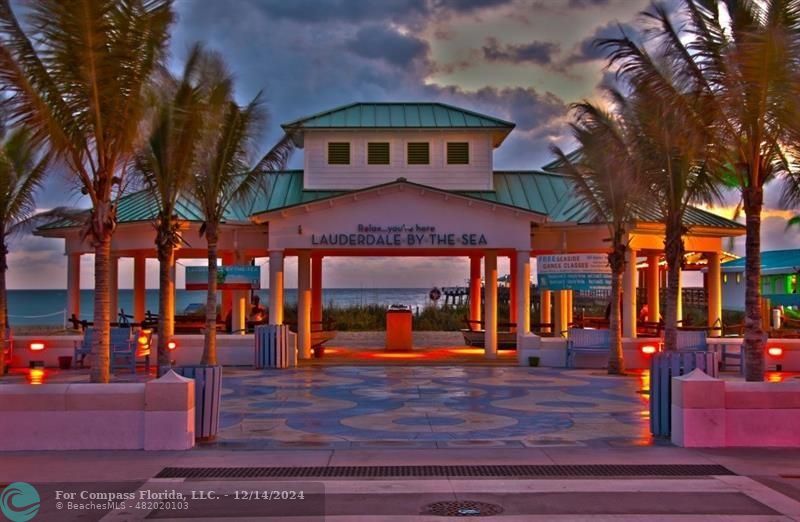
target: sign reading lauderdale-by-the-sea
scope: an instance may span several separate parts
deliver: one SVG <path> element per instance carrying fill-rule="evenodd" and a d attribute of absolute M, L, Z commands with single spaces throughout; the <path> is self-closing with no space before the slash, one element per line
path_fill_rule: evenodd
<path fill-rule="evenodd" d="M 328 233 L 311 235 L 311 246 L 327 246 L 350 247 L 373 246 L 396 247 L 421 247 L 476 246 L 488 245 L 487 239 L 483 233 L 466 233 L 438 232 L 434 226 L 415 224 L 385 225 L 358 225 L 356 233 Z"/>

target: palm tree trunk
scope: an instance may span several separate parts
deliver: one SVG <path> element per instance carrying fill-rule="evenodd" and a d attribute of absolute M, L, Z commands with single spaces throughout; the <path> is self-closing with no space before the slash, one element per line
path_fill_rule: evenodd
<path fill-rule="evenodd" d="M 614 245 L 614 251 L 609 255 L 609 259 L 612 271 L 611 282 L 611 307 L 609 320 L 610 340 L 608 367 L 608 373 L 612 375 L 622 375 L 624 372 L 624 363 L 622 343 L 621 312 L 620 308 L 621 302 L 621 296 L 622 280 L 625 264 L 625 246 L 620 244 Z"/>
<path fill-rule="evenodd" d="M 171 364 L 168 344 L 174 334 L 174 292 L 173 269 L 175 253 L 171 243 L 159 242 L 160 247 L 158 252 L 159 268 L 159 310 L 157 351 L 158 363 L 158 371 L 160 376 L 163 369 L 167 369 Z"/>
<path fill-rule="evenodd" d="M 204 350 L 201 364 L 211 366 L 217 366 L 216 337 L 216 324 L 217 278 L 217 245 L 218 239 L 217 230 L 214 225 L 207 225 L 206 231 L 206 235 L 208 247 L 208 287 L 206 305 L 206 319 L 204 343 Z"/>
<path fill-rule="evenodd" d="M 668 222 L 665 237 L 665 254 L 667 265 L 667 287 L 665 307 L 665 350 L 670 351 L 677 349 L 677 330 L 678 322 L 677 312 L 680 287 L 680 270 L 682 266 L 684 245 L 682 237 L 682 227 L 680 222 Z"/>
<path fill-rule="evenodd" d="M 760 268 L 760 241 L 761 213 L 763 205 L 763 188 L 755 186 L 746 188 L 743 195 L 743 206 L 746 217 L 746 242 L 745 246 L 746 262 L 745 313 L 745 326 L 743 346 L 746 370 L 745 377 L 747 381 L 764 381 L 764 360 L 765 336 L 762 328 L 760 279 L 761 273 Z"/>
<path fill-rule="evenodd" d="M 7 342 L 9 341 L 6 337 L 6 330 L 8 326 L 7 321 L 7 299 L 6 282 L 7 260 L 7 247 L 5 243 L 5 231 L 0 228 L 0 379 L 5 375 L 5 354 L 3 353 Z"/>
<path fill-rule="evenodd" d="M 94 319 L 95 337 L 92 349 L 93 357 L 91 365 L 90 380 L 94 383 L 110 383 L 110 318 L 111 314 L 110 291 L 111 230 L 101 236 L 103 237 L 95 238 L 95 268 L 94 311 Z"/>

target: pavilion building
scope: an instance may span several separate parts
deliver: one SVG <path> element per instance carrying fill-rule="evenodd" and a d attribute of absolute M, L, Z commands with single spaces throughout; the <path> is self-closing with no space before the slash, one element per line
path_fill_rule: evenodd
<path fill-rule="evenodd" d="M 298 257 L 298 350 L 302 359 L 310 356 L 310 324 L 322 318 L 322 273 L 325 257 L 362 256 L 470 258 L 470 320 L 484 320 L 486 357 L 497 354 L 497 259 L 509 257 L 511 269 L 509 322 L 516 323 L 519 341 L 537 337 L 529 329 L 531 259 L 543 254 L 606 253 L 609 247 L 607 225 L 588 220 L 568 178 L 548 168 L 538 171 L 498 171 L 493 169 L 493 153 L 513 130 L 514 123 L 440 103 L 352 103 L 282 125 L 304 152 L 303 169 L 264 174 L 263 189 L 246 205 L 231 206 L 222 226 L 219 248 L 222 265 L 247 264 L 256 257 L 269 258 L 269 322 L 283 323 L 284 264 L 287 257 Z M 655 206 L 644 210 L 627 235 L 630 251 L 624 281 L 623 325 L 625 338 L 637 337 L 637 259 L 648 261 L 644 276 L 650 320 L 659 319 L 659 256 L 663 254 L 665 226 Z M 140 321 L 145 315 L 145 259 L 156 258 L 153 223 L 157 208 L 150 193 L 143 191 L 123 196 L 118 203 L 118 224 L 111 247 L 114 258 L 133 257 L 134 320 Z M 686 248 L 707 260 L 708 323 L 718 324 L 722 312 L 720 258 L 724 238 L 744 234 L 742 225 L 698 208 L 689 208 L 685 216 Z M 68 314 L 79 314 L 80 256 L 94 251 L 82 236 L 78 222 L 60 221 L 38 229 L 39 236 L 64 238 L 68 266 Z M 183 243 L 176 258 L 206 258 L 205 241 L 198 235 L 203 216 L 195 203 L 184 197 L 178 207 Z M 572 319 L 571 290 L 542 291 L 541 323 L 553 323 L 555 332 L 564 332 Z M 223 292 L 223 313 L 231 311 L 234 331 L 244 329 L 247 310 L 247 291 L 235 290 Z M 482 279 L 486 282 L 483 303 L 480 297 Z"/>

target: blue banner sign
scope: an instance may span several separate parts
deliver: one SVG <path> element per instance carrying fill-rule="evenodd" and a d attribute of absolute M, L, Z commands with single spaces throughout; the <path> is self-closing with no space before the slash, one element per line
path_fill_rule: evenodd
<path fill-rule="evenodd" d="M 217 267 L 217 288 L 220 290 L 252 290 L 260 289 L 260 267 L 248 265 L 230 265 Z M 185 270 L 185 286 L 187 290 L 208 290 L 208 267 L 204 266 L 187 266 Z"/>
<path fill-rule="evenodd" d="M 546 255 L 538 256 L 537 263 L 538 286 L 543 289 L 550 290 L 576 290 L 580 291 L 603 290 L 609 290 L 611 286 L 611 272 L 607 256 L 603 254 L 565 254 L 563 255 Z"/>

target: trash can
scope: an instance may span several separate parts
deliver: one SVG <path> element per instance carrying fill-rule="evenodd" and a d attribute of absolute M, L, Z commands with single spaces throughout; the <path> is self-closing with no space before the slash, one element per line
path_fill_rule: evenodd
<path fill-rule="evenodd" d="M 410 351 L 413 349 L 412 334 L 412 314 L 411 307 L 406 305 L 392 305 L 387 309 L 386 316 L 386 336 L 385 347 L 386 351 Z"/>
<path fill-rule="evenodd" d="M 60 356 L 59 355 L 58 360 L 59 369 L 66 370 L 71 369 L 72 365 L 72 356 Z"/>

